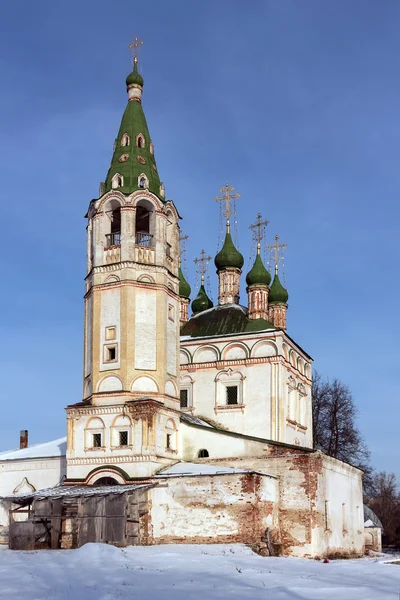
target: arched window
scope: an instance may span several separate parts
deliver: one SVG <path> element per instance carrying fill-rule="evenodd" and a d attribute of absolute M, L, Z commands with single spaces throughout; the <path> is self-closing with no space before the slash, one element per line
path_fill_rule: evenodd
<path fill-rule="evenodd" d="M 105 445 L 105 427 L 104 423 L 100 417 L 94 417 L 88 420 L 85 430 L 85 449 L 104 449 Z"/>
<path fill-rule="evenodd" d="M 138 187 L 142 189 L 148 189 L 149 185 L 149 181 L 147 177 L 147 176 L 143 173 L 139 175 L 138 180 Z"/>
<path fill-rule="evenodd" d="M 115 189 L 123 187 L 123 177 L 119 174 L 115 174 L 112 179 L 112 188 Z"/>
<path fill-rule="evenodd" d="M 135 229 L 136 231 L 136 244 L 142 246 L 149 247 L 153 247 L 153 237 L 152 233 L 153 229 L 154 209 L 153 205 L 149 202 L 145 200 L 140 200 L 136 207 Z"/>
<path fill-rule="evenodd" d="M 121 241 L 121 209 L 120 204 L 114 200 L 110 202 L 105 211 L 108 218 L 107 222 L 108 224 L 107 230 L 109 231 L 106 235 L 106 247 L 112 247 L 110 246 L 120 245 Z"/>
<path fill-rule="evenodd" d="M 200 449 L 198 453 L 198 458 L 204 458 L 209 457 L 209 453 L 207 449 Z"/>
<path fill-rule="evenodd" d="M 115 448 L 121 448 L 128 447 L 132 445 L 132 424 L 130 418 L 126 415 L 119 415 L 114 421 L 111 428 L 111 446 Z"/>
<path fill-rule="evenodd" d="M 142 148 L 146 147 L 145 146 L 145 139 L 143 135 L 144 134 L 139 133 L 136 138 L 136 143 L 137 147 Z"/>
<path fill-rule="evenodd" d="M 130 138 L 128 134 L 126 133 L 122 135 L 121 142 L 121 146 L 125 147 L 130 145 Z"/>

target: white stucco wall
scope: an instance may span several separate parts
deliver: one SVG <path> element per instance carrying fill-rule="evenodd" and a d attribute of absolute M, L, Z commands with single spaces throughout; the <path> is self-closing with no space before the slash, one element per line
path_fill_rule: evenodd
<path fill-rule="evenodd" d="M 65 457 L 59 456 L 60 457 L 0 461 L 0 497 L 31 491 L 32 487 L 36 490 L 52 487 L 60 483 L 66 473 L 66 462 Z M 8 526 L 8 510 L 3 507 L 0 502 L 0 535 L 2 528 Z"/>

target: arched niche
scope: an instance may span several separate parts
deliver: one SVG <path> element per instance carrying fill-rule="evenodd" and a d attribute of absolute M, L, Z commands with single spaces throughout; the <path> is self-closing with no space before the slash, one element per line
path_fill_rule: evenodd
<path fill-rule="evenodd" d="M 238 343 L 232 343 L 234 344 L 229 344 L 223 349 L 222 356 L 222 360 L 233 360 L 246 359 L 248 356 L 248 350 L 246 346 L 242 344 Z"/>
<path fill-rule="evenodd" d="M 197 349 L 194 354 L 193 358 L 193 362 L 197 363 L 214 362 L 220 359 L 219 357 L 217 349 L 211 346 L 202 346 Z"/>
<path fill-rule="evenodd" d="M 105 392 L 118 391 L 122 391 L 123 387 L 122 381 L 118 377 L 114 375 L 109 375 L 111 376 L 107 376 L 100 381 L 98 385 L 98 393 Z"/>
<path fill-rule="evenodd" d="M 180 353 L 180 365 L 183 365 L 190 364 L 191 360 L 189 352 L 188 352 L 185 350 L 181 350 Z"/>
<path fill-rule="evenodd" d="M 173 381 L 172 380 L 168 380 L 165 385 L 165 394 L 170 396 L 177 397 L 178 393 L 175 385 Z"/>
<path fill-rule="evenodd" d="M 278 353 L 276 345 L 272 341 L 258 341 L 252 348 L 251 353 L 251 357 L 267 357 L 276 356 Z"/>
<path fill-rule="evenodd" d="M 154 379 L 148 376 L 140 376 L 133 381 L 131 387 L 131 392 L 135 392 L 158 393 L 159 391 L 157 383 Z"/>

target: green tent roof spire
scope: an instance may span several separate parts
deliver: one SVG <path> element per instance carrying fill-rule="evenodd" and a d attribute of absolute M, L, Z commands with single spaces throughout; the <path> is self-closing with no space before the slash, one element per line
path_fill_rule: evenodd
<path fill-rule="evenodd" d="M 164 201 L 164 188 L 158 174 L 154 153 L 154 147 L 152 142 L 141 102 L 143 87 L 143 79 L 138 70 L 137 58 L 134 62 L 133 72 L 127 77 L 126 81 L 128 96 L 128 103 L 124 112 L 118 134 L 115 142 L 113 155 L 105 183 L 104 192 L 108 192 L 112 189 L 117 189 L 125 194 L 129 194 L 140 189 L 147 189 Z"/>
<path fill-rule="evenodd" d="M 275 274 L 273 282 L 270 289 L 269 296 L 268 300 L 269 304 L 274 304 L 281 303 L 286 304 L 288 300 L 288 293 L 286 289 L 282 285 L 279 279 L 278 272 L 278 266 L 276 263 L 275 268 Z"/>

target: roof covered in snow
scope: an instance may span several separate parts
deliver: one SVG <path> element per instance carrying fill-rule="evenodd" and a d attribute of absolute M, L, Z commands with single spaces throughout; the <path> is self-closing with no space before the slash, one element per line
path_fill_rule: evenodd
<path fill-rule="evenodd" d="M 0 462 L 11 460 L 20 460 L 40 458 L 61 457 L 65 457 L 66 453 L 66 437 L 58 439 L 40 444 L 32 445 L 27 448 L 1 452 L 0 455 Z"/>
<path fill-rule="evenodd" d="M 198 417 L 196 417 L 188 413 L 182 412 L 181 411 L 180 418 L 181 421 L 193 424 L 200 425 L 214 429 L 214 427 L 207 422 L 202 419 Z"/>
<path fill-rule="evenodd" d="M 379 527 L 383 529 L 382 523 L 378 517 L 370 507 L 364 504 L 364 526 L 367 527 Z"/>

